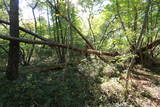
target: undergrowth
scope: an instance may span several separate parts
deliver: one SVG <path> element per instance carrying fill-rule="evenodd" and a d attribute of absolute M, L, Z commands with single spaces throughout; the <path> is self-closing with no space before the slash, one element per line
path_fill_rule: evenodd
<path fill-rule="evenodd" d="M 143 100 L 145 97 L 150 98 L 152 97 L 148 92 L 142 93 L 141 88 L 133 87 L 131 89 L 131 85 L 129 85 L 130 92 L 126 102 L 124 98 L 125 86 L 125 80 L 122 78 L 125 71 L 124 67 L 118 64 L 117 65 L 109 64 L 105 64 L 101 62 L 94 60 L 90 61 L 82 60 L 80 64 L 67 66 L 67 68 L 50 71 L 42 71 L 32 72 L 25 70 L 21 71 L 18 80 L 14 81 L 8 81 L 5 76 L 5 72 L 0 72 L 0 107 L 131 107 L 143 107 L 148 99 Z"/>
<path fill-rule="evenodd" d="M 47 72 L 21 72 L 20 77 L 18 80 L 12 82 L 7 80 L 3 73 L 0 74 L 0 96 L 0 107 L 2 106 L 11 107 L 61 107 L 83 107 L 87 105 L 93 106 L 97 106 L 104 102 L 103 95 L 101 90 L 99 84 L 95 82 L 95 80 L 91 77 L 82 75 L 75 70 L 67 69 L 69 70 L 59 70 Z"/>

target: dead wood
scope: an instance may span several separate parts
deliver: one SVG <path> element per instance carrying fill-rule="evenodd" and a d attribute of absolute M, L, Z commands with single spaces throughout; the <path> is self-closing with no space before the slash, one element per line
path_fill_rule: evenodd
<path fill-rule="evenodd" d="M 77 52 L 90 54 L 101 55 L 114 57 L 120 55 L 120 54 L 116 52 L 114 53 L 103 52 L 91 49 L 87 49 L 77 48 L 72 46 L 59 43 L 58 43 L 51 41 L 44 41 L 30 40 L 25 39 L 21 38 L 12 37 L 8 36 L 0 35 L 0 37 L 1 39 L 15 41 L 22 42 L 30 44 L 36 44 L 43 45 L 47 45 L 51 47 L 59 47 L 74 50 L 72 51 L 77 51 Z"/>
<path fill-rule="evenodd" d="M 139 50 L 143 52 L 153 48 L 159 45 L 160 45 L 160 39 L 158 39 L 156 40 L 144 47 Z"/>
<path fill-rule="evenodd" d="M 84 36 L 70 21 L 68 21 L 68 19 L 65 16 L 63 17 L 77 32 L 82 37 L 82 39 L 84 39 L 86 43 L 91 47 L 91 49 L 95 50 L 95 48 L 92 45 Z M 24 32 L 27 33 L 37 38 L 38 38 L 44 41 L 51 41 L 51 40 L 45 38 L 39 35 L 36 34 L 22 27 L 19 27 L 19 30 L 23 31 Z M 6 21 L 0 19 L 0 23 L 7 24 L 7 25 L 10 25 L 10 23 Z M 103 57 L 102 56 L 99 56 L 99 54 L 96 54 L 100 59 L 103 60 L 104 62 L 107 62 L 107 60 Z M 108 54 L 110 56 L 111 55 L 112 56 L 112 54 Z M 69 48 L 70 49 L 70 48 Z M 117 54 L 117 53 L 116 53 Z M 117 56 L 117 55 L 116 56 Z"/>
<path fill-rule="evenodd" d="M 55 70 L 64 68 L 65 67 L 65 63 L 60 63 L 62 64 L 55 64 L 49 65 L 45 65 L 41 66 L 43 65 L 36 66 L 32 66 L 22 67 L 21 70 L 22 68 L 25 73 L 25 71 L 28 72 L 47 72 L 51 70 Z M 24 69 L 25 69 L 25 70 L 24 71 Z"/>
<path fill-rule="evenodd" d="M 45 41 L 49 41 L 49 39 L 47 39 L 35 33 L 31 32 L 31 31 L 26 29 L 22 27 L 19 27 L 19 31 L 20 30 L 33 36 L 40 39 Z M 5 21 L 0 19 L 0 23 L 7 24 L 5 25 L 10 25 L 10 22 Z"/>

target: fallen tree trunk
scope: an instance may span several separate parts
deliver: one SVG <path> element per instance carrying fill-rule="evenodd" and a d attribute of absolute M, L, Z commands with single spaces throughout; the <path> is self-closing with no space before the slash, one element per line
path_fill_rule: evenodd
<path fill-rule="evenodd" d="M 47 65 L 43 66 L 45 65 L 41 66 L 43 65 L 39 66 L 31 66 L 23 67 L 21 68 L 23 72 L 47 72 L 51 70 L 63 69 L 65 67 L 65 63 L 61 63 L 59 64 L 49 65 Z"/>
<path fill-rule="evenodd" d="M 47 45 L 51 47 L 59 47 L 74 50 L 72 51 L 77 51 L 77 52 L 90 54 L 101 55 L 110 56 L 114 57 L 120 55 L 120 54 L 116 52 L 114 53 L 103 52 L 95 50 L 90 49 L 86 49 L 78 48 L 68 45 L 63 44 L 50 41 L 44 41 L 30 40 L 25 39 L 21 38 L 17 38 L 8 36 L 0 35 L 0 37 L 1 39 L 15 41 L 22 42 L 30 44 L 36 44 L 43 45 Z"/>
<path fill-rule="evenodd" d="M 142 51 L 142 52 L 147 50 L 150 49 L 151 49 L 159 45 L 160 45 L 160 39 L 158 39 L 153 42 L 144 47 L 139 50 Z"/>
<path fill-rule="evenodd" d="M 158 39 L 149 44 L 144 47 L 143 47 L 138 50 L 137 49 L 136 55 L 137 53 L 136 62 L 139 63 L 140 63 L 144 65 L 149 66 L 156 64 L 155 58 L 153 56 L 148 50 L 152 50 L 152 54 L 153 52 L 153 51 L 159 44 L 160 46 L 160 39 Z"/>
<path fill-rule="evenodd" d="M 47 65 L 43 65 L 33 66 L 29 66 L 21 67 L 20 70 L 24 72 L 47 72 L 51 70 L 63 69 L 65 67 L 65 63 L 59 63 L 61 64 Z M 0 72 L 6 72 L 6 68 L 2 68 L 4 69 L 0 69 Z"/>
<path fill-rule="evenodd" d="M 19 31 L 20 30 L 33 36 L 40 39 L 45 41 L 49 41 L 49 39 L 47 39 L 41 36 L 37 35 L 37 34 L 30 31 L 22 27 L 19 27 Z M 5 21 L 0 19 L 0 23 L 7 24 L 5 25 L 10 25 L 10 22 Z"/>
<path fill-rule="evenodd" d="M 52 41 L 48 39 L 41 36 L 26 29 L 22 27 L 19 27 L 19 31 L 20 30 L 33 36 L 41 40 L 48 41 Z M 160 43 L 160 39 L 156 40 L 155 41 L 140 49 L 139 48 L 139 52 L 141 49 L 141 51 L 145 51 L 149 49 L 151 49 L 159 45 Z M 0 23 L 1 23 L 5 24 L 10 25 L 10 23 L 6 21 L 0 19 Z"/>
<path fill-rule="evenodd" d="M 44 41 L 52 41 L 48 39 L 47 39 L 32 32 L 24 28 L 20 27 L 19 26 L 19 30 L 20 30 L 31 35 Z M 83 35 L 75 26 L 74 27 L 72 23 L 70 23 L 71 25 L 78 33 L 82 38 L 83 39 L 84 39 L 87 44 L 94 50 L 96 49 L 91 45 L 91 44 Z M 6 21 L 0 19 L 0 23 L 4 23 L 5 24 L 10 25 L 10 23 Z M 108 61 L 104 58 L 98 55 L 97 55 L 99 58 L 105 62 L 106 62 Z M 67 19 L 66 21 L 68 21 Z"/>

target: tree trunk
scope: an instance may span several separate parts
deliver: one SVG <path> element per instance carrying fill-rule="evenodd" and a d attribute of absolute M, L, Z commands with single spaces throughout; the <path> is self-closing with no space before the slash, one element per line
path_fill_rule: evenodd
<path fill-rule="evenodd" d="M 19 57 L 19 42 L 17 41 L 13 41 L 11 40 L 9 44 L 9 48 L 8 63 L 6 75 L 7 75 L 8 80 L 16 80 L 18 77 L 18 73 Z M 10 21 L 10 36 L 13 37 L 19 37 L 19 17 L 18 19 L 19 13 L 18 14 L 19 6 L 19 0 L 10 0 L 10 15 L 9 13 Z"/>
<path fill-rule="evenodd" d="M 6 40 L 10 40 L 19 42 L 23 42 L 28 44 L 47 45 L 51 47 L 51 48 L 55 47 L 59 47 L 67 49 L 72 49 L 70 50 L 76 51 L 82 53 L 94 54 L 98 56 L 104 55 L 105 56 L 109 56 L 113 57 L 122 55 L 117 52 L 113 52 L 115 53 L 111 52 L 113 53 L 98 51 L 99 50 L 87 49 L 88 50 L 81 48 L 77 48 L 70 45 L 66 45 L 61 43 L 58 43 L 50 41 L 40 41 L 34 40 L 36 41 L 32 40 L 29 40 L 21 38 L 12 37 L 6 36 L 0 34 L 0 38 Z"/>
<path fill-rule="evenodd" d="M 30 8 L 32 8 L 32 13 L 34 20 L 34 32 L 37 33 L 37 20 L 35 14 L 35 10 L 38 4 L 38 2 L 36 2 L 35 6 Z M 31 58 L 33 54 L 35 48 L 35 44 L 33 44 L 31 49 L 30 49 L 27 61 L 28 66 L 30 64 Z M 37 38 L 35 37 L 32 39 L 35 40 Z"/>

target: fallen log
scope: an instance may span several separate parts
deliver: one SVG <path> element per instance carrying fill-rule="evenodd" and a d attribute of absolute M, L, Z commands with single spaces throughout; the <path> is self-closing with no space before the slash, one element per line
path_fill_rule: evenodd
<path fill-rule="evenodd" d="M 35 33 L 31 32 L 31 31 L 26 29 L 22 27 L 19 27 L 19 31 L 20 30 L 33 36 L 40 39 L 45 41 L 49 41 L 49 39 L 47 39 Z M 5 25 L 10 25 L 10 22 L 5 21 L 0 19 L 0 23 L 7 24 Z"/>
<path fill-rule="evenodd" d="M 142 52 L 147 50 L 150 49 L 151 49 L 159 45 L 160 45 L 160 39 L 158 39 L 153 42 L 144 47 L 139 50 L 140 51 Z"/>
<path fill-rule="evenodd" d="M 24 32 L 34 36 L 35 37 L 40 39 L 44 41 L 52 41 L 48 39 L 47 39 L 32 32 L 24 28 L 20 27 L 19 26 L 19 30 L 23 31 Z M 95 50 L 95 49 L 91 44 L 84 36 L 72 23 L 68 23 L 70 24 L 71 24 L 71 25 L 78 33 L 82 38 L 83 39 L 84 39 L 87 44 L 91 47 L 91 49 Z M 10 23 L 6 21 L 0 19 L 0 23 L 4 23 L 5 24 L 10 25 Z M 108 62 L 106 59 L 101 56 L 97 55 L 102 61 L 107 62 Z M 68 21 L 67 18 L 64 17 L 66 21 Z"/>
<path fill-rule="evenodd" d="M 6 72 L 6 70 L 2 69 L 0 69 L 0 72 Z"/>
<path fill-rule="evenodd" d="M 33 36 L 41 40 L 48 41 L 52 41 L 39 35 L 30 31 L 31 30 L 28 30 L 22 27 L 19 27 L 19 31 L 20 30 Z M 153 49 L 151 48 L 158 46 L 160 43 L 160 39 L 156 40 L 155 41 L 140 49 L 138 50 L 145 51 L 149 49 Z M 10 23 L 6 21 L 0 19 L 0 23 L 1 23 L 5 24 L 10 25 Z M 82 35 L 82 34 L 81 33 L 81 35 Z"/>
<path fill-rule="evenodd" d="M 65 67 L 65 63 L 60 63 L 62 64 L 47 65 L 43 65 L 31 66 L 26 66 L 20 67 L 20 71 L 25 72 L 47 72 L 51 70 L 63 69 Z M 6 72 L 6 68 L 2 68 L 4 69 L 0 69 L 0 72 Z"/>
<path fill-rule="evenodd" d="M 31 66 L 21 67 L 20 70 L 24 72 L 47 72 L 51 70 L 63 69 L 65 67 L 65 63 L 60 63 L 62 64 L 47 65 Z"/>
<path fill-rule="evenodd" d="M 90 54 L 101 55 L 109 56 L 114 57 L 120 55 L 118 52 L 113 53 L 103 52 L 91 49 L 87 49 L 77 48 L 72 46 L 59 43 L 58 43 L 51 41 L 44 41 L 30 40 L 25 39 L 21 38 L 12 37 L 8 36 L 5 36 L 0 34 L 0 38 L 5 40 L 9 40 L 14 41 L 22 42 L 30 44 L 36 44 L 43 45 L 47 45 L 51 47 L 59 47 L 74 50 L 72 51 L 77 51 L 77 52 Z"/>

